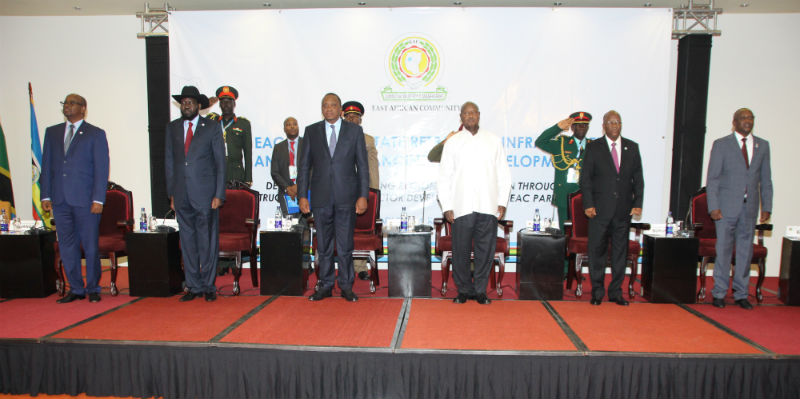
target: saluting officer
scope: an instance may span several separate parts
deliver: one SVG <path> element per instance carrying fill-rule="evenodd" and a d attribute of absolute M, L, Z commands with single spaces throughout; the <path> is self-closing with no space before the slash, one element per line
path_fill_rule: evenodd
<path fill-rule="evenodd" d="M 561 121 L 541 133 L 535 142 L 536 147 L 550 154 L 555 171 L 554 180 L 554 192 L 551 203 L 558 208 L 559 227 L 563 232 L 567 214 L 568 200 L 569 194 L 579 190 L 579 178 L 586 146 L 591 140 L 586 138 L 592 116 L 587 112 L 578 111 L 571 114 L 568 118 Z M 564 135 L 560 133 L 571 130 L 573 135 Z"/>
<path fill-rule="evenodd" d="M 226 183 L 235 180 L 246 183 L 249 187 L 252 183 L 252 132 L 250 122 L 246 118 L 235 115 L 234 111 L 238 97 L 238 90 L 231 86 L 222 86 L 216 90 L 216 94 L 222 114 L 210 113 L 206 115 L 207 118 L 220 123 L 224 138 L 226 153 Z"/>

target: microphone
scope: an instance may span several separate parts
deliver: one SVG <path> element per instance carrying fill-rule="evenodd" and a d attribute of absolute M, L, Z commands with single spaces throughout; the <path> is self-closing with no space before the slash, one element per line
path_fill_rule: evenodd
<path fill-rule="evenodd" d="M 165 225 L 165 220 L 172 212 L 174 215 L 174 210 L 170 209 L 165 213 L 165 214 L 163 218 L 162 219 L 162 224 L 158 225 L 155 227 L 155 231 L 159 233 L 171 233 L 177 231 L 174 227 Z"/>
<path fill-rule="evenodd" d="M 425 212 L 426 194 L 426 190 L 424 190 L 423 193 L 422 217 L 421 224 L 417 224 L 414 228 L 415 233 L 416 232 L 429 232 L 433 230 L 433 227 L 429 225 L 424 224 L 425 218 Z"/>

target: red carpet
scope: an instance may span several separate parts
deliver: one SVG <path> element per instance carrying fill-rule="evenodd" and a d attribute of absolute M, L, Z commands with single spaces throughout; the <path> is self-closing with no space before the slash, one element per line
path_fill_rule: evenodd
<path fill-rule="evenodd" d="M 266 297 L 220 297 L 214 302 L 209 303 L 200 298 L 182 303 L 178 301 L 179 296 L 164 298 L 147 298 L 56 335 L 54 338 L 75 339 L 152 341 L 209 341 L 214 337 L 251 310 L 265 301 Z"/>
<path fill-rule="evenodd" d="M 224 338 L 223 342 L 253 343 L 283 345 L 335 346 L 354 347 L 390 347 L 393 336 L 403 303 L 403 299 L 389 299 L 363 298 L 353 303 L 337 297 L 328 298 L 319 302 L 311 302 L 303 297 L 279 297 Z"/>
<path fill-rule="evenodd" d="M 633 303 L 626 307 L 605 301 L 600 307 L 578 302 L 552 302 L 550 303 L 591 351 L 657 352 L 658 353 L 718 353 L 757 354 L 762 352 L 706 322 L 676 305 L 664 304 Z"/>
<path fill-rule="evenodd" d="M 411 306 L 410 313 L 402 345 L 406 349 L 501 350 L 571 351 L 576 349 L 540 301 L 494 301 L 489 305 L 480 305 L 473 301 L 469 301 L 465 304 L 456 304 L 449 300 L 427 299 L 413 299 Z"/>
<path fill-rule="evenodd" d="M 87 299 L 75 301 L 67 304 L 57 304 L 56 300 L 60 298 L 55 294 L 42 298 L 21 298 L 0 302 L 0 338 L 39 338 L 116 307 L 136 299 L 127 295 L 112 296 L 104 293 L 101 297 L 101 301 L 97 303 L 90 303 Z"/>
<path fill-rule="evenodd" d="M 755 306 L 753 310 L 747 311 L 734 305 L 728 299 L 728 307 L 721 309 L 708 305 L 689 305 L 694 309 L 701 312 L 712 319 L 774 352 L 787 355 L 800 355 L 800 307 L 778 306 Z"/>

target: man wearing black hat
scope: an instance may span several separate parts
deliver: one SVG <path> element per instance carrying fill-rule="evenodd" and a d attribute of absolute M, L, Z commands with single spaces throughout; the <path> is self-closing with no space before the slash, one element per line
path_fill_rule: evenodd
<path fill-rule="evenodd" d="M 536 147 L 550 154 L 555 171 L 554 176 L 554 191 L 552 199 L 552 205 L 556 206 L 558 210 L 559 228 L 563 231 L 567 216 L 568 196 L 579 189 L 579 180 L 586 144 L 591 141 L 586 136 L 592 116 L 586 112 L 579 111 L 571 114 L 568 118 L 561 121 L 541 133 L 535 142 Z M 573 135 L 564 135 L 560 133 L 572 129 Z"/>
<path fill-rule="evenodd" d="M 179 228 L 187 292 L 180 300 L 184 302 L 204 295 L 207 302 L 216 300 L 215 278 L 219 252 L 219 230 L 218 209 L 225 199 L 225 151 L 220 124 L 199 116 L 199 110 L 209 107 L 209 99 L 193 86 L 184 86 L 180 95 L 172 95 L 179 102 L 182 117 L 169 123 L 166 130 L 165 155 L 166 185 L 171 207 L 176 212 Z"/>
<path fill-rule="evenodd" d="M 222 129 L 226 152 L 226 182 L 238 181 L 252 185 L 252 133 L 250 121 L 234 113 L 238 96 L 238 90 L 231 86 L 222 86 L 216 90 L 216 94 L 222 114 L 210 113 L 205 117 L 220 124 Z"/>
<path fill-rule="evenodd" d="M 300 211 L 307 215 L 313 206 L 318 245 L 320 282 L 318 291 L 308 298 L 312 301 L 318 301 L 330 296 L 335 282 L 334 259 L 334 244 L 336 247 L 336 260 L 339 266 L 338 283 L 342 297 L 351 302 L 359 300 L 352 290 L 354 278 L 352 258 L 354 230 L 356 215 L 366 212 L 369 187 L 367 152 L 362 127 L 341 119 L 342 110 L 340 97 L 333 93 L 327 93 L 322 100 L 321 109 L 324 119 L 306 127 L 297 180 Z M 306 198 L 311 191 L 310 201 Z"/>
<path fill-rule="evenodd" d="M 379 159 L 374 137 L 368 134 L 364 133 L 365 142 L 367 151 L 369 168 L 369 189 L 380 190 L 379 175 Z M 342 109 L 344 119 L 350 122 L 361 126 L 363 116 L 365 111 L 364 107 L 360 102 L 354 101 L 349 101 L 343 104 Z M 369 280 L 370 278 L 365 259 L 354 259 L 354 269 L 360 280 Z"/>

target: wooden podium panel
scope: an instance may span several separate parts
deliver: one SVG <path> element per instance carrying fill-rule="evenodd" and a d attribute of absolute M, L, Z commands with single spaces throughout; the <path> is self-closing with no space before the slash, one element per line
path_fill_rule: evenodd
<path fill-rule="evenodd" d="M 56 234 L 53 230 L 36 234 L 14 233 L 6 233 L 0 234 L 0 298 L 11 298 L 46 297 L 56 291 L 55 253 L 54 244 L 56 240 Z"/>
<path fill-rule="evenodd" d="M 644 241 L 642 267 L 642 277 L 643 297 L 651 302 L 660 303 L 695 303 L 697 290 L 698 251 L 699 241 L 694 237 L 669 237 L 644 234 Z"/>
<path fill-rule="evenodd" d="M 184 274 L 181 265 L 181 253 L 179 243 L 179 235 L 177 231 L 168 233 L 150 232 L 130 232 L 126 234 L 126 242 L 128 257 L 128 269 L 130 292 L 130 296 L 168 297 L 183 291 Z"/>
<path fill-rule="evenodd" d="M 300 296 L 304 295 L 306 285 L 303 270 L 310 267 L 310 255 L 303 248 L 310 248 L 309 229 L 298 226 L 289 231 L 260 231 L 260 295 L 281 295 Z"/>
<path fill-rule="evenodd" d="M 388 254 L 388 296 L 393 297 L 430 297 L 432 285 L 431 280 L 431 232 L 405 232 L 393 231 L 388 234 L 387 242 Z"/>

